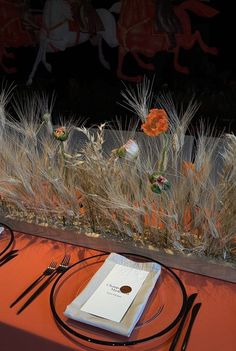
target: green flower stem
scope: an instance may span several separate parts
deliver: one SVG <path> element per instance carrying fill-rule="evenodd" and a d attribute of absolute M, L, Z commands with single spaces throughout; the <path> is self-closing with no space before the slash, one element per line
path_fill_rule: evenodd
<path fill-rule="evenodd" d="M 62 141 L 60 141 L 60 145 L 61 157 L 63 172 L 62 174 L 63 176 L 64 181 L 65 179 L 65 183 L 67 186 L 68 182 L 68 170 L 65 163 L 65 159 L 66 159 L 65 155 L 64 142 Z"/>
<path fill-rule="evenodd" d="M 65 163 L 65 154 L 64 145 L 62 141 L 60 141 L 60 149 L 61 155 L 62 157 L 61 158 L 63 167 L 64 169 Z"/>
<path fill-rule="evenodd" d="M 166 134 L 165 133 L 163 134 L 164 140 L 164 144 L 163 148 L 161 152 L 161 157 L 160 161 L 158 161 L 157 165 L 157 169 L 160 173 L 161 175 L 164 171 L 165 173 L 165 168 L 167 157 L 167 151 L 169 143 L 169 140 Z"/>

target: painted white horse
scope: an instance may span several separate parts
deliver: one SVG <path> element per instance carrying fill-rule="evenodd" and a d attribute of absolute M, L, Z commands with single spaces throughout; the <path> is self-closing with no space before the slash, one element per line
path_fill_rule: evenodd
<path fill-rule="evenodd" d="M 71 31 L 69 27 L 69 22 L 73 21 L 73 17 L 70 4 L 68 0 L 46 0 L 43 11 L 42 26 L 40 30 L 40 40 L 38 53 L 31 72 L 28 79 L 27 84 L 31 84 L 35 75 L 38 65 L 42 62 L 47 70 L 51 72 L 51 66 L 47 61 L 46 54 L 59 51 L 63 51 L 67 48 L 83 43 L 91 39 L 90 33 L 82 32 L 76 33 L 75 31 Z M 98 53 L 101 64 L 106 68 L 109 69 L 110 67 L 109 63 L 105 60 L 102 50 L 102 39 L 112 48 L 117 47 L 118 43 L 116 33 L 116 22 L 112 13 L 119 13 L 120 9 L 120 3 L 118 2 L 113 5 L 109 10 L 103 8 L 95 9 L 102 22 L 104 30 L 97 33 L 97 37 Z"/>

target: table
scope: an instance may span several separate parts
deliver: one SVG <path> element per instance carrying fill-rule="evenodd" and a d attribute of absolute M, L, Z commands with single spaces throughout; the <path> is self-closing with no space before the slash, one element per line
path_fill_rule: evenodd
<path fill-rule="evenodd" d="M 16 315 L 16 308 L 9 309 L 9 305 L 24 289 L 35 278 L 43 271 L 52 258 L 60 262 L 65 253 L 71 253 L 71 263 L 98 253 L 98 251 L 29 235 L 15 232 L 15 248 L 20 250 L 17 257 L 0 268 L 0 351 L 22 350 L 27 351 L 70 351 L 74 350 L 81 351 L 88 351 L 96 349 L 96 346 L 90 347 L 74 341 L 59 328 L 53 318 L 49 305 L 49 298 L 50 291 L 48 287 L 21 315 Z M 175 270 L 185 285 L 188 294 L 198 292 L 197 301 L 203 303 L 195 323 L 188 346 L 188 351 L 234 351 L 236 347 L 236 284 L 230 283 L 183 271 Z M 156 351 L 168 351 L 169 341 L 159 347 L 155 346 L 155 342 L 149 343 L 148 348 L 143 345 L 143 350 Z M 122 347 L 122 351 L 136 350 L 134 346 Z M 104 351 L 117 349 L 104 346 Z"/>

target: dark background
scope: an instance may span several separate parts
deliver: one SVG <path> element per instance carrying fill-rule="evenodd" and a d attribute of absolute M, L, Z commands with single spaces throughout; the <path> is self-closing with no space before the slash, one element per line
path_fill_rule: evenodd
<path fill-rule="evenodd" d="M 196 44 L 191 50 L 181 50 L 180 59 L 181 63 L 186 63 L 190 68 L 190 75 L 184 75 L 175 71 L 173 67 L 173 54 L 166 52 L 157 53 L 153 59 L 155 66 L 155 72 L 150 72 L 140 69 L 132 57 L 128 54 L 126 58 L 124 68 L 126 73 L 131 74 L 142 73 L 151 79 L 155 76 L 154 90 L 156 94 L 164 91 L 172 93 L 176 102 L 187 103 L 193 95 L 201 104 L 199 111 L 192 123 L 190 132 L 193 133 L 200 119 L 204 119 L 206 123 L 216 128 L 219 132 L 223 130 L 236 132 L 235 114 L 236 108 L 236 59 L 234 50 L 235 16 L 232 6 L 233 2 L 218 0 L 207 3 L 221 12 L 213 18 L 207 19 L 191 15 L 192 27 L 199 29 L 205 42 L 210 46 L 216 46 L 219 50 L 219 54 L 215 56 L 203 53 Z M 16 83 L 19 91 L 43 91 L 49 94 L 55 92 L 57 97 L 54 112 L 54 118 L 64 115 L 67 119 L 71 116 L 87 118 L 87 126 L 106 121 L 111 121 L 118 117 L 122 116 L 123 120 L 132 115 L 118 104 L 121 100 L 120 92 L 124 85 L 116 76 L 116 71 L 118 52 L 118 48 L 112 49 L 103 44 L 104 53 L 111 65 L 111 71 L 106 70 L 98 60 L 97 49 L 88 42 L 68 49 L 63 52 L 47 54 L 48 61 L 52 64 L 53 71 L 49 74 L 41 64 L 38 69 L 33 84 L 29 88 L 25 84 L 36 56 L 38 47 L 9 48 L 15 55 L 14 63 L 17 67 L 17 74 L 10 74 L 0 71 L 1 79 Z M 114 0 L 93 1 L 93 5 L 97 8 L 102 7 L 109 8 Z M 31 1 L 31 8 L 42 10 L 44 1 Z M 124 82 L 130 85 L 136 85 L 133 83 Z M 6 64 L 11 65 L 11 59 Z"/>

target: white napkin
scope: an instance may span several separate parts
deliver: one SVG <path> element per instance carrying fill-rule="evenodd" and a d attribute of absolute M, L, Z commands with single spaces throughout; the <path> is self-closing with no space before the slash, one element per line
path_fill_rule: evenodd
<path fill-rule="evenodd" d="M 68 305 L 64 313 L 68 318 L 110 331 L 119 334 L 129 337 L 142 314 L 152 291 L 161 272 L 161 266 L 154 262 L 136 262 L 115 253 L 111 253 L 100 268 L 94 275 L 82 292 Z M 117 322 L 82 311 L 81 309 L 87 301 L 94 293 L 103 281 L 117 264 L 149 272 L 132 303 L 120 322 Z"/>

